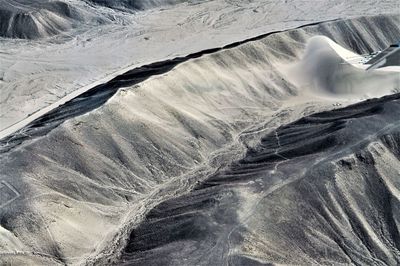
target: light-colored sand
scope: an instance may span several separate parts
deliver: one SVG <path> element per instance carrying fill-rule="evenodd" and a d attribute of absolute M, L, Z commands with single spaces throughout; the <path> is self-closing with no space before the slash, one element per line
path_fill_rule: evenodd
<path fill-rule="evenodd" d="M 369 71 L 364 70 L 369 66 L 354 62 L 354 58 L 361 57 L 355 53 L 348 50 L 324 36 L 312 37 L 307 45 L 304 57 L 301 61 L 293 65 L 283 66 L 286 78 L 292 82 L 310 90 L 310 95 L 318 95 L 330 98 L 354 99 L 357 100 L 383 96 L 400 90 L 400 67 L 390 67 Z"/>

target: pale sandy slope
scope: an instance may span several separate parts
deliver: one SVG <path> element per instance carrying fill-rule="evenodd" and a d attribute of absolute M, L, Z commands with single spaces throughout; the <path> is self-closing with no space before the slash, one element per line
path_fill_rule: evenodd
<path fill-rule="evenodd" d="M 372 0 L 352 1 L 305 0 L 267 1 L 262 0 L 250 1 L 216 0 L 197 3 L 192 2 L 152 9 L 132 15 L 119 13 L 114 10 L 103 8 L 87 8 L 82 1 L 68 0 L 67 2 L 83 10 L 88 9 L 87 14 L 93 17 L 93 12 L 98 16 L 108 21 L 114 17 L 114 23 L 107 23 L 102 26 L 95 26 L 85 21 L 73 31 L 68 31 L 60 36 L 39 41 L 24 41 L 0 39 L 0 88 L 1 92 L 0 129 L 4 129 L 33 113 L 55 102 L 73 91 L 102 79 L 110 79 L 118 71 L 139 65 L 230 43 L 271 31 L 288 29 L 312 22 L 363 15 L 374 15 L 384 13 L 396 13 L 399 6 L 397 1 L 380 1 L 379 4 Z"/>
<path fill-rule="evenodd" d="M 369 49 L 381 49 L 393 41 L 400 32 L 397 16 L 377 16 L 322 24 L 277 34 L 233 48 L 185 62 L 167 73 L 147 80 L 133 87 L 121 90 L 105 104 L 92 112 L 68 120 L 45 136 L 25 142 L 21 145 L 0 155 L 0 179 L 19 193 L 9 190 L 9 198 L 15 200 L 0 209 L 0 237 L 1 261 L 18 264 L 83 264 L 106 265 L 124 250 L 132 230 L 137 226 L 146 222 L 146 214 L 160 203 L 186 194 L 220 169 L 243 157 L 248 148 L 256 146 L 264 135 L 273 132 L 278 127 L 320 110 L 326 110 L 374 96 L 389 94 L 396 90 L 398 73 L 378 72 L 367 73 L 345 62 L 332 46 L 328 39 L 315 36 L 324 35 L 341 45 L 362 53 Z M 251 196 L 238 195 L 245 198 L 234 214 L 243 218 L 243 210 L 256 207 Z M 365 92 L 363 83 L 355 82 L 361 76 L 370 84 L 374 84 L 378 90 Z M 301 81 L 291 80 L 294 72 L 310 80 L 318 79 L 309 86 Z M 196 252 L 202 257 L 207 257 L 208 249 L 197 248 Z M 335 78 L 326 83 L 317 78 L 327 74 Z M 318 65 L 325 70 L 316 72 L 304 66 Z M 266 182 L 262 191 L 267 192 L 275 188 Z M 279 165 L 275 163 L 271 173 L 279 173 Z M 377 36 L 376 32 L 383 27 L 387 29 Z M 266 181 L 279 181 L 280 175 Z M 221 240 L 230 238 L 229 231 Z M 228 247 L 227 252 L 236 252 Z"/>

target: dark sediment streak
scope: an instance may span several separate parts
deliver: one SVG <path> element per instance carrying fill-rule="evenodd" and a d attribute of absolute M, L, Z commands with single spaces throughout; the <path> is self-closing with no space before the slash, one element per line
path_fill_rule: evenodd
<path fill-rule="evenodd" d="M 234 48 L 246 43 L 259 40 L 273 34 L 279 33 L 284 31 L 276 31 L 227 45 L 223 47 L 204 50 L 184 57 L 179 57 L 172 59 L 153 63 L 136 68 L 114 78 L 108 82 L 94 87 L 84 93 L 60 106 L 32 122 L 22 129 L 0 140 L 0 154 L 8 151 L 25 141 L 45 135 L 65 121 L 72 118 L 89 112 L 101 106 L 117 92 L 119 88 L 132 86 L 146 80 L 151 77 L 166 73 L 178 65 L 187 61 L 206 55 L 215 53 L 220 51 Z M 322 23 L 315 23 L 307 24 L 297 28 L 301 28 L 323 24 L 328 22 Z"/>
<path fill-rule="evenodd" d="M 124 87 L 132 86 L 144 81 L 150 77 L 166 73 L 178 65 L 187 61 L 207 55 L 211 55 L 224 50 L 229 50 L 247 43 L 261 40 L 271 35 L 283 32 L 285 31 L 274 31 L 241 41 L 230 44 L 220 48 L 209 49 L 185 56 L 158 62 L 135 68 L 103 84 L 96 86 L 77 97 L 60 106 L 32 122 L 20 130 L 0 140 L 0 154 L 7 152 L 27 140 L 33 139 L 45 135 L 65 121 L 71 118 L 84 114 L 100 107 L 117 92 L 119 88 Z M 354 41 L 346 41 L 351 49 L 359 53 L 372 52 L 376 46 L 372 45 L 367 41 L 359 41 L 362 36 L 355 36 L 352 32 L 348 30 L 351 25 L 351 20 L 333 20 L 331 21 L 310 23 L 288 31 L 291 34 L 296 35 L 296 29 L 304 29 L 308 31 L 313 35 L 317 34 L 322 35 L 335 39 L 331 30 L 333 29 L 339 33 L 341 38 Z M 374 32 L 374 24 L 384 25 L 386 32 L 395 32 L 398 30 L 393 24 L 389 17 L 382 16 L 374 17 L 362 17 L 358 19 L 361 23 L 365 24 L 365 28 Z M 383 48 L 388 45 L 377 37 L 374 42 Z M 390 35 L 392 40 L 395 36 Z"/>

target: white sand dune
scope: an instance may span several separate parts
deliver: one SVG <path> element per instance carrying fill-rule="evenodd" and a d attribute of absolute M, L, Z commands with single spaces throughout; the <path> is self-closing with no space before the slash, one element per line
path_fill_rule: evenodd
<path fill-rule="evenodd" d="M 225 208 L 235 217 L 230 224 L 220 215 L 213 225 L 224 230 L 203 231 L 204 240 L 175 242 L 173 232 L 186 232 L 185 222 L 179 223 L 183 227 L 176 229 L 165 222 L 166 234 L 155 236 L 149 247 L 146 241 L 129 242 L 132 230 L 140 226 L 144 229 L 138 232 L 138 238 L 164 227 L 152 220 L 157 226 L 147 231 L 147 214 L 161 204 L 192 192 L 194 187 L 211 182 L 216 173 L 245 157 L 247 153 L 260 146 L 260 138 L 273 136 L 279 145 L 286 145 L 290 138 L 282 137 L 282 144 L 276 128 L 318 111 L 328 110 L 339 104 L 346 105 L 371 96 L 390 94 L 397 86 L 391 72 L 367 74 L 348 63 L 344 64 L 337 49 L 333 49 L 329 39 L 314 36 L 325 35 L 340 45 L 361 53 L 368 49 L 382 49 L 400 35 L 398 16 L 381 15 L 326 23 L 276 34 L 182 63 L 166 73 L 149 79 L 132 87 L 122 89 L 99 108 L 80 116 L 69 119 L 45 135 L 28 140 L 9 151 L 0 154 L 0 180 L 20 193 L 18 197 L 10 192 L 5 200 L 13 201 L 0 209 L 0 262 L 22 264 L 78 264 L 109 265 L 112 260 L 121 263 L 119 255 L 132 262 L 142 253 L 145 264 L 154 263 L 152 256 L 146 257 L 154 248 L 164 253 L 154 253 L 158 259 L 166 258 L 172 264 L 186 265 L 184 258 L 194 258 L 186 264 L 207 263 L 206 257 L 245 263 L 245 258 L 235 259 L 240 252 L 264 262 L 294 263 L 293 258 L 286 254 L 287 262 L 273 252 L 283 243 L 291 243 L 283 237 L 276 246 L 269 246 L 277 235 L 269 235 L 261 225 L 241 238 L 235 234 L 253 218 L 263 216 L 263 212 L 257 209 L 264 193 L 271 193 L 303 175 L 296 172 L 302 167 L 295 157 L 291 168 L 297 170 L 287 181 L 280 173 L 279 148 L 269 144 L 274 149 L 267 155 L 274 158 L 272 163 L 258 163 L 256 169 L 266 175 L 266 179 L 238 180 L 242 185 L 260 183 L 262 187 L 227 190 L 216 199 L 203 205 L 224 215 L 224 211 L 211 206 L 225 199 L 236 208 Z M 301 252 L 301 242 L 296 242 L 296 253 L 291 254 L 305 263 L 323 263 L 324 259 L 338 263 L 352 263 L 344 254 L 343 246 L 334 244 L 334 234 L 358 234 L 348 225 L 326 232 L 321 221 L 318 233 L 322 239 L 329 239 L 329 254 L 337 255 L 338 260 L 334 261 L 334 256 L 319 257 L 314 261 L 310 258 L 313 248 Z M 393 250 L 391 238 L 384 242 L 376 241 L 372 231 L 378 231 L 378 226 L 365 226 L 369 238 L 383 253 L 372 254 L 356 249 L 369 262 L 377 258 L 389 263 L 396 262 L 396 258 L 387 253 Z M 325 159 L 331 166 L 329 154 L 318 158 L 320 144 L 316 136 L 331 133 L 323 127 L 304 137 L 309 140 L 317 139 L 315 143 L 306 143 L 312 157 L 307 163 L 315 163 L 314 158 Z M 354 182 L 340 187 L 350 202 L 347 206 L 345 219 L 364 222 L 368 217 L 361 216 L 345 187 L 357 188 Z M 374 155 L 379 172 L 392 192 L 397 189 L 397 183 L 393 184 L 391 169 L 378 155 Z M 376 126 L 398 129 L 389 116 Z M 393 166 L 398 164 L 392 152 L 382 152 Z M 366 141 L 375 134 L 375 127 L 363 132 Z M 376 211 L 380 201 L 371 198 L 369 209 Z M 389 147 L 398 145 L 397 139 L 392 136 L 385 142 Z M 252 168 L 240 168 L 241 174 L 252 177 Z M 352 144 L 356 137 L 346 132 L 344 140 Z M 253 233 L 259 235 L 257 246 L 250 245 Z M 222 235 L 214 242 L 214 231 Z M 214 243 L 217 256 L 212 255 L 213 246 L 208 243 Z M 196 207 L 198 201 L 184 201 Z M 376 35 L 383 26 L 388 30 Z M 368 83 L 360 82 L 361 77 L 368 79 Z M 257 153 L 252 160 L 263 157 Z M 344 153 L 349 150 L 345 147 L 339 151 Z M 384 228 L 391 227 L 391 219 Z M 379 87 L 374 90 L 370 83 Z M 337 171 L 344 177 L 347 173 Z M 196 220 L 196 226 L 203 223 Z M 331 127 L 329 118 L 327 129 Z M 202 213 L 195 209 L 192 213 Z M 312 86 L 306 84 L 311 80 Z"/>
<path fill-rule="evenodd" d="M 350 99 L 366 99 L 374 97 L 380 97 L 393 92 L 400 91 L 400 69 L 390 68 L 389 70 L 381 69 L 369 72 L 365 71 L 368 66 L 358 63 L 354 63 L 354 59 L 361 56 L 342 47 L 325 36 L 312 37 L 307 45 L 304 57 L 301 61 L 293 66 L 289 66 L 286 75 L 289 80 L 299 86 L 310 89 L 313 94 L 323 95 L 327 97 L 332 97 Z"/>

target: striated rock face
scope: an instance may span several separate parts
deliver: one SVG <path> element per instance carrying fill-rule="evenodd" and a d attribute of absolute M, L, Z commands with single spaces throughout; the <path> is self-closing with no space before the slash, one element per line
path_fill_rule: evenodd
<path fill-rule="evenodd" d="M 373 72 L 368 74 L 347 64 L 330 48 L 324 49 L 332 60 L 321 62 L 338 79 L 350 86 L 343 90 L 332 80 L 316 83 L 309 87 L 290 80 L 291 66 L 307 58 L 319 58 L 310 54 L 303 56 L 310 39 L 322 34 L 343 46 L 359 52 L 382 49 L 396 40 L 400 32 L 397 16 L 377 16 L 325 23 L 275 34 L 200 57 L 195 57 L 176 65 L 169 61 L 158 63 L 169 70 L 154 73 L 143 67 L 141 83 L 134 83 L 138 76 L 129 72 L 74 99 L 2 142 L 0 158 L 0 261 L 6 263 L 38 265 L 81 264 L 108 265 L 112 264 L 185 265 L 255 264 L 270 263 L 297 264 L 398 264 L 399 134 L 400 103 L 398 94 L 368 101 L 339 110 L 327 111 L 340 104 L 347 105 L 363 99 L 391 94 L 397 90 L 396 73 Z M 362 89 L 363 83 L 356 82 L 359 77 L 367 78 L 369 88 L 376 84 L 376 91 L 369 89 L 367 96 Z M 317 75 L 313 68 L 306 75 Z M 318 45 L 330 44 L 318 41 Z"/>
<path fill-rule="evenodd" d="M 144 221 L 131 233 L 129 241 L 119 262 L 155 265 L 223 265 L 294 264 L 298 265 L 321 264 L 394 265 L 400 264 L 399 207 L 400 169 L 400 94 L 376 100 L 372 100 L 342 109 L 315 114 L 279 128 L 263 137 L 260 145 L 248 151 L 245 157 L 210 176 L 186 195 L 163 202 L 151 210 Z"/>
<path fill-rule="evenodd" d="M 202 1 L 200 0 L 148 0 L 144 1 L 140 0 L 86 0 L 88 1 L 97 4 L 102 5 L 113 8 L 127 10 L 125 9 L 140 10 L 144 10 L 156 7 L 161 7 L 163 6 L 176 4 L 188 2 L 189 3 L 198 3 Z"/>
<path fill-rule="evenodd" d="M 70 1 L 62 0 L 0 0 L 0 37 L 22 39 L 39 39 L 53 36 L 62 33 L 70 31 L 75 28 L 85 28 L 85 23 L 93 27 L 106 23 L 125 23 L 124 14 L 119 11 L 127 12 L 142 11 L 149 9 L 182 3 L 195 4 L 201 2 L 198 0 L 119 0 L 74 0 Z M 115 9 L 103 12 L 96 7 L 104 7 Z"/>

